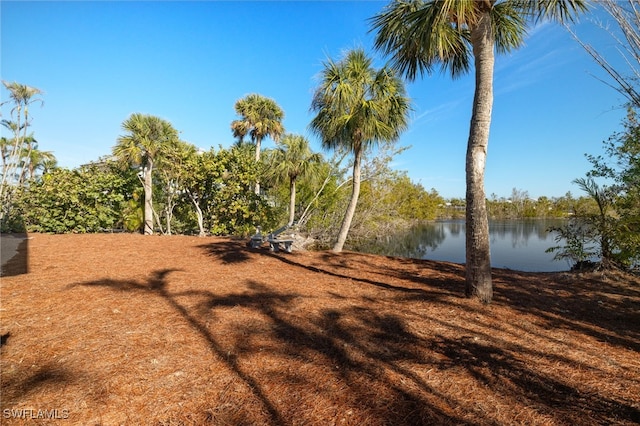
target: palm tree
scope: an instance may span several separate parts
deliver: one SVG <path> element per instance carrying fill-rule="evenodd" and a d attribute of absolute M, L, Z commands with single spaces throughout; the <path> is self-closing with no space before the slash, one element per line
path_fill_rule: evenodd
<path fill-rule="evenodd" d="M 386 67 L 376 70 L 372 67 L 372 61 L 361 48 L 347 52 L 341 61 L 335 62 L 330 59 L 324 64 L 320 84 L 314 94 L 311 108 L 317 114 L 310 124 L 312 131 L 321 137 L 324 149 L 345 149 L 353 154 L 352 194 L 333 251 L 340 252 L 345 242 L 357 204 L 360 188 L 360 170 L 362 158 L 367 150 L 381 141 L 395 141 L 407 126 L 410 107 L 403 83 L 393 69 Z"/>
<path fill-rule="evenodd" d="M 287 134 L 277 144 L 277 148 L 272 153 L 269 160 L 271 175 L 275 183 L 279 183 L 286 180 L 289 185 L 290 198 L 289 207 L 289 226 L 293 223 L 295 218 L 296 184 L 298 179 L 314 172 L 316 165 L 320 163 L 321 159 L 320 154 L 311 152 L 308 140 L 301 135 Z"/>
<path fill-rule="evenodd" d="M 40 89 L 15 82 L 10 83 L 6 81 L 1 81 L 9 93 L 9 98 L 13 105 L 11 112 L 13 120 L 2 120 L 2 124 L 14 133 L 13 138 L 9 141 L 5 138 L 4 142 L 11 142 L 4 145 L 3 160 L 2 180 L 0 186 L 0 199 L 4 204 L 5 185 L 17 175 L 19 179 L 23 176 L 23 172 L 17 173 L 16 171 L 20 164 L 20 159 L 26 150 L 26 157 L 30 157 L 30 152 L 32 148 L 28 140 L 28 128 L 30 125 L 29 106 L 36 102 L 44 103 L 41 98 L 42 92 Z M 9 102 L 5 100 L 2 104 Z"/>
<path fill-rule="evenodd" d="M 124 121 L 122 127 L 126 134 L 119 137 L 113 149 L 114 156 L 128 164 L 141 167 L 145 202 L 144 203 L 144 234 L 150 236 L 153 232 L 152 174 L 155 162 L 162 153 L 163 147 L 171 145 L 178 139 L 178 133 L 169 122 L 155 116 L 134 113 L 128 119 Z"/>
<path fill-rule="evenodd" d="M 561 22 L 569 20 L 587 8 L 587 0 L 468 0 L 397 0 L 388 5 L 382 12 L 372 18 L 373 30 L 377 31 L 375 42 L 376 48 L 391 56 L 393 66 L 409 79 L 414 80 L 418 74 L 431 73 L 437 64 L 454 78 L 470 71 L 473 58 L 476 83 L 466 157 L 466 294 L 488 304 L 493 298 L 487 213 L 484 186 L 484 176 L 493 101 L 493 81 L 495 52 L 504 53 L 521 46 L 526 34 L 527 22 L 549 19 Z"/>
<path fill-rule="evenodd" d="M 28 171 L 28 179 L 31 180 L 34 178 L 37 171 L 42 170 L 45 174 L 57 165 L 57 161 L 53 152 L 49 151 L 42 151 L 35 147 L 30 150 L 30 156 L 27 160 L 26 168 Z"/>
<path fill-rule="evenodd" d="M 284 113 L 274 100 L 265 97 L 258 94 L 251 94 L 237 101 L 235 105 L 235 112 L 243 118 L 231 122 L 231 128 L 234 136 L 242 143 L 244 137 L 249 134 L 253 143 L 255 144 L 255 160 L 257 164 L 260 160 L 261 143 L 264 138 L 268 136 L 277 143 L 284 132 L 282 121 L 284 117 Z M 260 189 L 259 182 L 256 182 L 255 193 L 259 195 Z"/>

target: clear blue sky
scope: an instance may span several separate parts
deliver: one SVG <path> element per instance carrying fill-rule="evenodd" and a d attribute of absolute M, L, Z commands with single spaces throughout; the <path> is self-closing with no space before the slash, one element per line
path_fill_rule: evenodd
<path fill-rule="evenodd" d="M 316 152 L 321 150 L 319 141 L 309 131 L 311 97 L 324 61 L 329 57 L 337 59 L 346 48 L 362 47 L 374 56 L 378 67 L 386 60 L 372 50 L 373 40 L 368 19 L 381 10 L 387 2 L 370 1 L 188 2 L 106 2 L 1 1 L 1 79 L 34 86 L 44 91 L 45 106 L 32 108 L 33 130 L 42 150 L 53 151 L 61 166 L 72 168 L 110 154 L 126 118 L 135 111 L 169 119 L 183 139 L 205 149 L 233 144 L 230 128 L 236 100 L 255 92 L 274 99 L 284 110 L 286 131 L 308 136 Z M 510 196 L 512 188 L 528 191 L 531 196 L 563 196 L 568 190 L 577 196 L 580 190 L 570 182 L 590 170 L 583 153 L 601 154 L 602 142 L 621 127 L 623 97 L 595 77 L 606 77 L 564 29 L 554 24 L 541 24 L 531 30 L 525 47 L 497 58 L 495 72 L 495 98 L 486 174 L 486 195 Z M 395 159 L 394 168 L 407 171 L 412 180 L 447 197 L 465 197 L 464 164 L 474 84 L 473 74 L 454 80 L 437 73 L 407 85 L 414 109 L 410 127 L 402 136 L 399 144 L 412 147 Z M 584 17 L 578 31 L 589 41 L 609 50 L 615 47 L 609 36 Z"/>

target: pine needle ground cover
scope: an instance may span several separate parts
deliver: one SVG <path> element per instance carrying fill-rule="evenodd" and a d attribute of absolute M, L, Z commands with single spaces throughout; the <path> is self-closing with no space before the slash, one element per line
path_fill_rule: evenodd
<path fill-rule="evenodd" d="M 57 235 L 31 234 L 28 241 L 28 274 L 2 277 L 0 286 L 1 424 L 114 425 L 509 425 L 566 425 L 635 424 L 640 422 L 640 279 L 618 274 L 530 273 L 494 269 L 495 302 L 486 307 L 464 297 L 464 271 L 462 265 L 351 253 L 309 252 L 280 253 L 247 249 L 244 241 L 216 238 L 142 236 L 125 234 Z"/>

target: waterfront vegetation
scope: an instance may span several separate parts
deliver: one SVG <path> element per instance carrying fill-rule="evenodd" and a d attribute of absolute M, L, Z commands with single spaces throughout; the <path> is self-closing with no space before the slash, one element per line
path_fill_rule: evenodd
<path fill-rule="evenodd" d="M 629 97 L 629 113 L 622 130 L 605 143 L 606 156 L 587 156 L 594 168 L 585 177 L 574 180 L 581 193 L 554 197 L 530 197 L 526 189 L 514 188 L 510 195 L 485 195 L 483 179 L 468 182 L 466 199 L 444 199 L 435 188 L 428 189 L 391 167 L 394 157 L 405 149 L 396 145 L 398 137 L 408 126 L 407 113 L 411 108 L 401 76 L 411 80 L 438 65 L 456 75 L 469 71 L 476 47 L 492 55 L 494 46 L 473 37 L 494 33 L 496 46 L 506 50 L 520 46 L 528 18 L 568 19 L 585 10 L 585 2 L 555 2 L 545 5 L 504 2 L 492 12 L 503 13 L 511 7 L 513 14 L 502 24 L 485 19 L 491 14 L 484 6 L 443 1 L 439 3 L 391 4 L 372 20 L 372 31 L 377 31 L 376 48 L 387 54 L 395 53 L 390 66 L 376 71 L 363 49 L 348 50 L 341 60 L 326 60 L 322 79 L 310 103 L 316 115 L 309 125 L 329 152 L 313 153 L 305 136 L 288 133 L 283 124 L 285 113 L 275 100 L 253 93 L 235 103 L 238 118 L 230 123 L 230 136 L 237 138 L 234 145 L 205 150 L 179 139 L 180 132 L 169 122 L 156 116 L 136 113 L 125 119 L 111 154 L 71 170 L 56 167 L 54 153 L 41 150 L 31 130 L 30 104 L 42 103 L 43 90 L 15 82 L 2 82 L 9 99 L 2 104 L 11 110 L 1 122 L 11 136 L 2 138 L 2 181 L 0 185 L 0 231 L 7 232 L 79 233 L 123 231 L 149 234 L 250 235 L 259 227 L 267 232 L 295 220 L 298 229 L 316 248 L 357 248 L 362 242 L 400 231 L 425 221 L 465 218 L 467 225 L 467 256 L 474 251 L 468 272 L 466 293 L 490 302 L 490 278 L 484 273 L 488 254 L 484 225 L 488 219 L 565 218 L 568 224 L 557 228 L 557 245 L 549 248 L 558 257 L 583 266 L 589 258 L 599 257 L 601 265 L 634 269 L 640 261 L 640 127 L 635 113 L 639 106 L 634 95 L 635 79 L 620 88 Z M 453 36 L 459 48 L 445 57 L 425 40 L 418 56 L 406 48 L 413 26 L 435 37 Z M 477 121 L 489 123 L 474 116 L 469 141 L 471 150 L 485 151 L 489 131 L 474 127 Z M 450 25 L 431 25 L 430 15 L 447 22 L 452 17 L 466 16 L 453 34 Z M 626 27 L 616 13 L 610 12 L 626 33 L 636 34 L 638 16 Z M 275 149 L 261 149 L 265 137 L 278 143 Z M 467 158 L 468 171 L 480 167 Z M 487 81 L 493 70 L 487 71 L 478 84 Z M 461 6 L 453 16 L 446 7 Z M 606 68 L 603 58 L 588 50 Z M 490 94 L 493 88 L 475 88 Z M 627 81 L 617 73 L 616 81 Z M 488 105 L 475 105 L 484 111 Z"/>
<path fill-rule="evenodd" d="M 268 232 L 295 218 L 298 232 L 306 236 L 312 247 L 326 249 L 333 245 L 346 207 L 352 197 L 352 161 L 345 150 L 339 148 L 330 156 L 309 151 L 307 139 L 300 135 L 285 134 L 275 149 L 265 149 L 260 161 L 256 162 L 255 145 L 240 139 L 228 148 L 218 147 L 204 151 L 175 137 L 168 124 L 162 120 L 157 142 L 135 138 L 136 124 L 152 127 L 156 119 L 148 116 L 133 115 L 122 124 L 125 134 L 114 146 L 114 154 L 72 170 L 56 167 L 49 157 L 42 164 L 22 161 L 18 181 L 6 181 L 4 196 L 10 197 L 3 210 L 2 232 L 21 231 L 51 233 L 79 233 L 120 231 L 171 234 L 225 235 L 248 236 L 259 226 Z M 587 258 L 604 257 L 609 263 L 627 268 L 638 263 L 638 193 L 629 190 L 637 177 L 638 126 L 631 109 L 625 132 L 615 135 L 607 143 L 609 158 L 590 157 L 594 167 L 588 182 L 599 176 L 614 180 L 618 185 L 600 188 L 576 185 L 584 191 L 578 195 L 568 192 L 564 196 L 532 198 L 526 190 L 514 188 L 507 198 L 492 194 L 486 200 L 489 219 L 506 220 L 568 218 L 566 226 L 554 229 L 561 238 L 552 248 L 559 258 L 566 259 L 575 265 L 584 265 Z M 360 249 L 365 241 L 374 241 L 385 235 L 397 235 L 423 222 L 445 219 L 465 219 L 465 199 L 444 199 L 434 187 L 428 190 L 408 177 L 406 173 L 391 169 L 392 158 L 403 150 L 392 140 L 380 144 L 375 151 L 367 150 L 361 161 L 361 188 L 345 248 Z M 296 145 L 307 146 L 303 154 L 314 166 L 306 173 L 294 151 Z M 12 146 L 12 141 L 4 141 L 4 153 Z M 606 167 L 608 159 L 623 167 Z M 256 182 L 261 182 L 259 195 L 255 193 Z M 297 144 L 284 143 L 296 139 Z"/>

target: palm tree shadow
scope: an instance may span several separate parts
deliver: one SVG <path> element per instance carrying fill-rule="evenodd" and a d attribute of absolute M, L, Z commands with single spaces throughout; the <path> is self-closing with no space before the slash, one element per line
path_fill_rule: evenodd
<path fill-rule="evenodd" d="M 213 354 L 241 379 L 245 382 L 255 395 L 262 403 L 271 418 L 273 424 L 284 424 L 282 417 L 255 379 L 242 371 L 236 359 L 228 356 L 223 347 L 203 324 L 183 306 L 175 298 L 185 294 L 181 293 L 175 295 L 168 292 L 167 287 L 167 278 L 170 273 L 184 271 L 180 269 L 163 269 L 161 270 L 153 271 L 147 281 L 142 283 L 132 280 L 116 280 L 108 279 L 78 283 L 68 286 L 71 288 L 79 285 L 91 287 L 106 287 L 113 290 L 128 292 L 146 292 L 159 296 L 163 299 L 190 324 L 192 328 L 206 340 Z M 215 297 L 210 292 L 200 292 L 214 301 Z"/>
<path fill-rule="evenodd" d="M 398 278 L 410 281 L 421 286 L 426 286 L 427 288 L 419 288 L 393 285 L 385 282 L 368 278 L 360 277 L 353 273 L 353 267 L 348 266 L 345 262 L 337 265 L 344 272 L 338 272 L 331 270 L 327 267 L 319 267 L 296 261 L 294 256 L 282 256 L 276 253 L 269 252 L 265 252 L 265 255 L 270 256 L 286 264 L 308 270 L 312 272 L 349 280 L 377 287 L 386 290 L 396 291 L 405 294 L 405 297 L 415 300 L 428 300 L 433 301 L 444 296 L 455 296 L 462 293 L 453 290 L 451 280 L 431 278 L 427 279 L 412 276 L 402 271 L 395 271 L 391 269 L 386 269 L 380 273 L 382 276 L 390 278 Z M 333 258 L 329 259 L 330 254 L 326 254 L 323 264 L 330 265 L 336 260 Z M 452 268 L 444 272 L 453 273 L 459 273 Z"/>
<path fill-rule="evenodd" d="M 199 248 L 204 249 L 207 254 L 222 261 L 224 264 L 233 264 L 247 262 L 250 258 L 246 249 L 242 243 L 238 241 L 230 241 L 226 242 L 217 242 L 200 245 Z"/>

